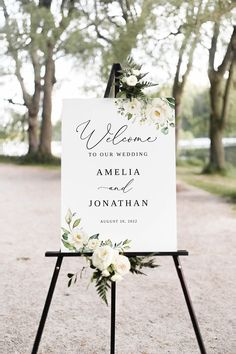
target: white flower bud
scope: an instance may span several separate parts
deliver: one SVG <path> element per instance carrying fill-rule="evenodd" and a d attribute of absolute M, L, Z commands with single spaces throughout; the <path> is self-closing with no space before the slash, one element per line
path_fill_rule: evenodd
<path fill-rule="evenodd" d="M 71 222 L 72 218 L 72 213 L 70 209 L 69 208 L 66 214 L 65 219 L 65 220 L 67 223 L 68 224 Z"/>
<path fill-rule="evenodd" d="M 97 239 L 90 239 L 88 242 L 88 243 L 87 247 L 92 250 L 94 250 L 98 247 L 100 246 L 100 241 Z"/>
<path fill-rule="evenodd" d="M 133 70 L 132 71 L 133 75 L 137 76 L 140 75 L 140 70 L 135 69 Z"/>
<path fill-rule="evenodd" d="M 111 278 L 112 281 L 114 282 L 119 281 L 123 279 L 121 275 L 117 273 L 115 273 Z"/>
<path fill-rule="evenodd" d="M 110 274 L 108 270 L 106 269 L 102 271 L 102 275 L 105 277 L 108 277 Z"/>

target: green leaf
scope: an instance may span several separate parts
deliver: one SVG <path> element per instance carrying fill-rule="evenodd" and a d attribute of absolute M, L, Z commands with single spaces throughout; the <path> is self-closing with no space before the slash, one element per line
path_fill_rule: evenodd
<path fill-rule="evenodd" d="M 110 239 L 106 239 L 108 240 L 102 241 L 102 245 L 107 245 L 111 247 L 112 247 L 112 241 Z"/>
<path fill-rule="evenodd" d="M 91 237 L 88 238 L 91 239 L 98 239 L 99 238 L 99 234 L 94 234 L 96 235 L 92 235 Z"/>
<path fill-rule="evenodd" d="M 143 79 L 148 73 L 147 71 L 147 73 L 143 73 L 140 75 L 139 76 L 139 80 Z"/>
<path fill-rule="evenodd" d="M 168 97 L 166 98 L 168 102 L 173 104 L 174 106 L 175 104 L 175 99 L 172 97 Z"/>
<path fill-rule="evenodd" d="M 80 223 L 81 221 L 81 219 L 76 219 L 73 224 L 73 228 L 77 227 Z"/>
<path fill-rule="evenodd" d="M 98 272 L 94 272 L 93 277 L 93 279 L 96 279 L 96 283 L 95 286 L 98 294 L 101 299 L 108 305 L 107 297 L 107 293 L 110 288 L 110 286 L 109 282 L 110 282 L 109 278 L 104 277 L 100 276 L 99 278 L 100 273 Z"/>
<path fill-rule="evenodd" d="M 66 234 L 71 234 L 69 233 L 71 232 L 66 229 L 62 227 L 61 228 L 65 235 Z"/>
<path fill-rule="evenodd" d="M 62 242 L 64 246 L 68 249 L 72 251 L 76 251 L 76 247 L 75 247 L 69 243 L 62 239 Z"/>
<path fill-rule="evenodd" d="M 66 233 L 65 232 L 62 236 L 62 237 L 64 240 L 68 240 L 68 234 Z"/>
<path fill-rule="evenodd" d="M 175 109 L 175 99 L 171 97 L 167 97 L 166 99 L 169 105 L 172 109 Z"/>
<path fill-rule="evenodd" d="M 162 128 L 161 131 L 164 135 L 167 135 L 169 131 L 168 127 L 166 126 Z"/>
<path fill-rule="evenodd" d="M 118 98 L 126 97 L 126 94 L 123 92 L 118 92 L 116 95 L 117 99 Z"/>
<path fill-rule="evenodd" d="M 73 216 L 71 211 L 69 208 L 65 217 L 65 220 L 67 224 L 71 224 L 70 223 L 72 219 L 72 215 Z"/>
<path fill-rule="evenodd" d="M 123 245 L 131 243 L 131 240 L 127 239 L 124 241 L 123 240 Z"/>
<path fill-rule="evenodd" d="M 132 117 L 132 114 L 130 113 L 128 113 L 127 117 L 129 121 Z"/>

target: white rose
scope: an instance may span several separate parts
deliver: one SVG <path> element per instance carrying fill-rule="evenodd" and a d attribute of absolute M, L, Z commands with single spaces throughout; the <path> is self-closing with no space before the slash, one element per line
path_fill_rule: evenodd
<path fill-rule="evenodd" d="M 119 251 L 117 249 L 113 249 L 113 256 L 111 264 L 112 266 L 116 263 L 116 259 L 119 255 Z"/>
<path fill-rule="evenodd" d="M 106 269 L 102 271 L 102 275 L 105 277 L 108 277 L 110 274 L 108 270 Z"/>
<path fill-rule="evenodd" d="M 122 280 L 123 279 L 121 275 L 117 273 L 115 274 L 111 277 L 111 279 L 113 282 Z"/>
<path fill-rule="evenodd" d="M 92 262 L 95 267 L 102 271 L 108 268 L 111 264 L 113 259 L 114 253 L 114 251 L 110 246 L 106 245 L 107 246 L 102 246 L 97 248 L 94 252 L 92 256 Z"/>
<path fill-rule="evenodd" d="M 88 241 L 88 236 L 85 231 L 81 228 L 74 228 L 72 231 L 72 242 L 75 246 L 78 249 L 84 246 Z"/>
<path fill-rule="evenodd" d="M 141 105 L 140 101 L 134 98 L 135 99 L 129 100 L 127 100 L 124 104 L 124 108 L 127 113 L 131 113 L 132 115 L 135 114 L 139 114 L 141 110 Z"/>
<path fill-rule="evenodd" d="M 130 76 L 126 78 L 126 82 L 128 86 L 134 86 L 136 85 L 138 81 L 136 76 L 132 75 L 130 75 Z"/>
<path fill-rule="evenodd" d="M 163 124 L 167 121 L 165 120 L 173 120 L 174 118 L 173 111 L 170 107 L 168 103 L 159 98 L 154 98 L 151 103 L 147 105 L 146 110 L 146 115 L 148 119 L 150 118 L 154 123 Z"/>
<path fill-rule="evenodd" d="M 87 247 L 92 250 L 94 250 L 98 247 L 100 246 L 100 241 L 97 239 L 90 239 L 88 242 Z"/>
<path fill-rule="evenodd" d="M 135 69 L 133 70 L 132 71 L 133 75 L 137 76 L 140 75 L 140 70 Z"/>
<path fill-rule="evenodd" d="M 116 273 L 117 273 L 122 276 L 128 273 L 130 269 L 130 263 L 129 258 L 123 255 L 119 255 L 115 257 L 114 258 L 113 262 L 113 267 Z"/>

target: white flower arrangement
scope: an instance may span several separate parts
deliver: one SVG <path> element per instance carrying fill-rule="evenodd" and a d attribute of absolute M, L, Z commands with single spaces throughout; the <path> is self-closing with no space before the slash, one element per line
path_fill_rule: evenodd
<path fill-rule="evenodd" d="M 137 274 L 145 274 L 140 270 L 145 267 L 154 268 L 158 266 L 154 264 L 154 260 L 147 257 L 128 257 L 123 254 L 130 248 L 131 241 L 127 240 L 113 244 L 110 239 L 104 240 L 99 240 L 99 234 L 96 234 L 89 237 L 81 226 L 81 219 L 76 217 L 76 213 L 72 213 L 70 209 L 69 209 L 65 217 L 65 219 L 67 226 L 62 228 L 62 242 L 65 248 L 71 251 L 80 252 L 86 259 L 88 263 L 88 267 L 92 269 L 93 273 L 91 278 L 91 282 L 95 282 L 95 286 L 97 290 L 98 294 L 105 303 L 108 304 L 107 297 L 107 292 L 111 286 L 111 282 L 114 282 L 122 280 L 124 276 L 130 272 Z M 68 286 L 77 281 L 77 273 L 68 273 Z M 81 276 L 83 271 L 87 267 L 82 267 Z"/>
<path fill-rule="evenodd" d="M 174 104 L 172 98 L 157 98 L 149 99 L 151 98 L 142 99 L 138 100 L 137 98 L 127 99 L 129 98 L 118 98 L 115 102 L 119 114 L 129 120 L 141 124 L 154 125 L 156 129 L 161 131 L 164 134 L 168 134 L 170 128 L 175 128 L 175 123 Z"/>
<path fill-rule="evenodd" d="M 149 98 L 144 94 L 143 89 L 157 85 L 147 81 L 143 81 L 143 79 L 148 73 L 141 73 L 141 66 L 135 63 L 132 58 L 129 58 L 126 66 L 120 71 L 120 75 L 119 77 L 120 81 L 119 85 L 120 91 L 117 95 L 116 103 L 118 111 L 118 113 L 127 119 L 142 124 L 153 124 L 157 130 L 160 130 L 164 135 L 168 134 L 170 128 L 175 128 L 175 103 L 174 99 L 170 97 L 164 98 Z"/>

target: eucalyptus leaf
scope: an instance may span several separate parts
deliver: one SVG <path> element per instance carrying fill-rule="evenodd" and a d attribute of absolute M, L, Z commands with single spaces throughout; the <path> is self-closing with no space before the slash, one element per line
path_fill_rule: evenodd
<path fill-rule="evenodd" d="M 161 130 L 161 132 L 165 135 L 167 135 L 169 131 L 168 127 L 163 127 Z"/>
<path fill-rule="evenodd" d="M 175 108 L 175 99 L 171 97 L 167 97 L 166 99 L 170 107 L 173 109 Z"/>
<path fill-rule="evenodd" d="M 70 224 L 72 220 L 73 215 L 72 214 L 71 210 L 69 208 L 65 217 L 65 220 L 67 224 Z"/>
<path fill-rule="evenodd" d="M 73 228 L 77 227 L 80 223 L 81 221 L 81 219 L 76 219 L 73 224 Z"/>
<path fill-rule="evenodd" d="M 64 240 L 68 240 L 68 234 L 66 233 L 65 232 L 62 236 L 62 237 Z"/>
<path fill-rule="evenodd" d="M 99 234 L 96 234 L 89 237 L 90 241 L 92 239 L 98 239 L 99 238 Z"/>
<path fill-rule="evenodd" d="M 76 251 L 76 248 L 74 246 L 62 239 L 63 245 L 68 249 L 72 251 Z"/>
<path fill-rule="evenodd" d="M 129 121 L 132 117 L 132 114 L 130 113 L 129 112 L 127 117 Z"/>
<path fill-rule="evenodd" d="M 71 232 L 66 229 L 62 227 L 61 228 L 65 235 L 66 234 L 71 234 L 69 233 Z"/>
<path fill-rule="evenodd" d="M 175 104 L 175 99 L 172 97 L 168 97 L 166 98 L 169 103 Z"/>

